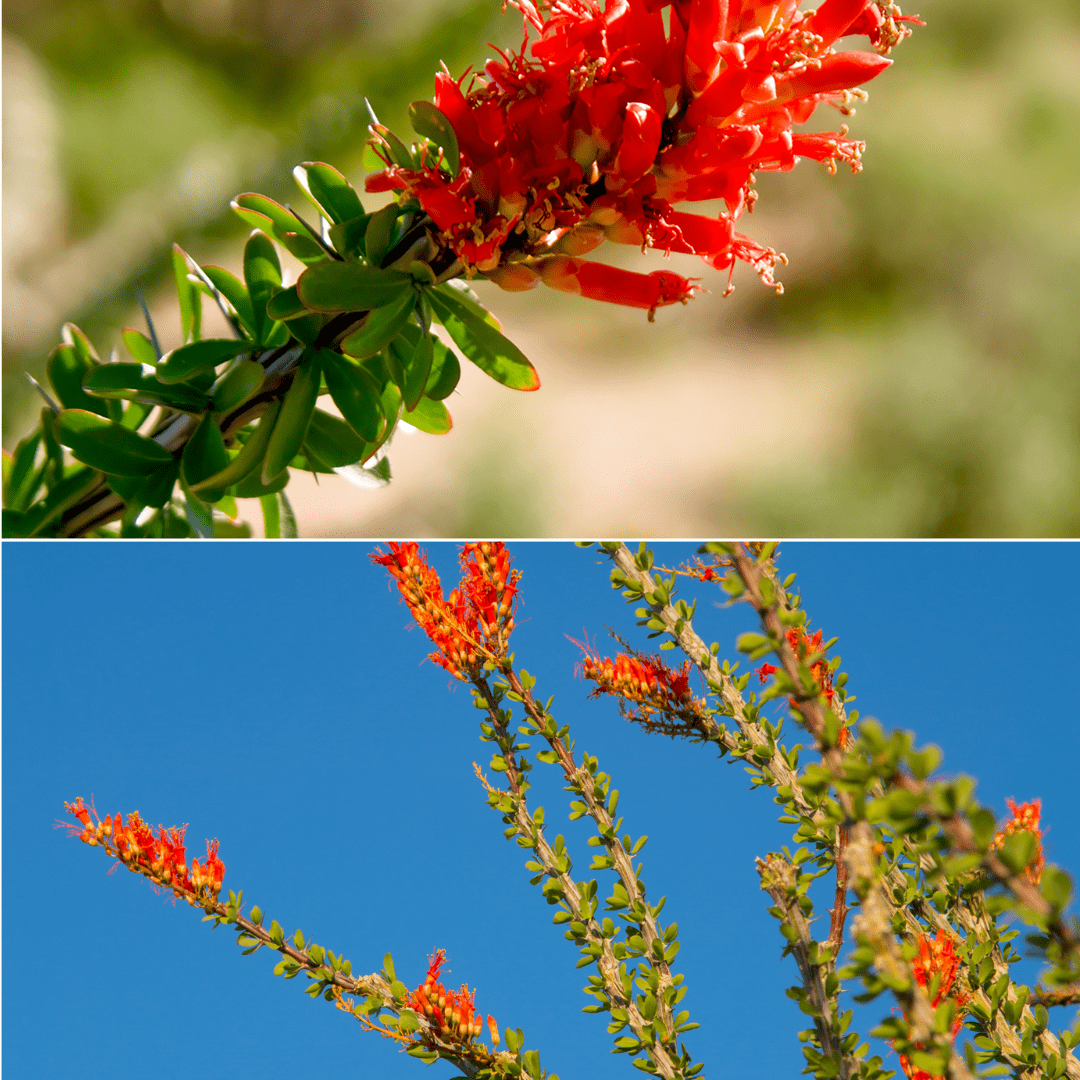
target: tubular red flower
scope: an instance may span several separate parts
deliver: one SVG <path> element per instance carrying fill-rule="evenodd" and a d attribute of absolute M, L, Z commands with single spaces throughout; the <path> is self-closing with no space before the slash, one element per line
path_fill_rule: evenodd
<path fill-rule="evenodd" d="M 432 222 L 430 233 L 446 273 L 485 274 L 506 290 L 521 291 L 542 281 L 565 292 L 649 310 L 690 297 L 694 287 L 678 275 L 622 277 L 551 259 L 555 255 L 576 259 L 603 238 L 700 255 L 715 268 L 730 271 L 736 260 L 749 262 L 770 286 L 778 255 L 735 232 L 733 225 L 754 200 L 755 171 L 791 168 L 802 155 L 834 165 L 838 157 L 857 171 L 863 146 L 840 131 L 801 136 L 795 132 L 823 102 L 845 110 L 855 88 L 875 77 L 891 62 L 882 56 L 911 31 L 892 0 L 826 0 L 813 12 L 803 12 L 793 0 L 605 0 L 562 0 L 539 7 L 530 0 L 516 0 L 527 30 L 522 48 L 491 61 L 465 85 L 444 73 L 436 77 L 435 102 L 454 129 L 461 158 L 455 173 L 423 149 L 412 167 L 404 167 L 383 147 L 386 169 L 368 178 L 368 190 L 396 190 L 401 199 L 414 198 Z M 688 227 L 673 204 L 719 198 L 727 204 L 710 227 Z M 835 41 L 859 33 L 877 50 L 834 52 Z M 663 8 L 673 7 L 665 30 Z"/>
<path fill-rule="evenodd" d="M 951 1028 L 951 1036 L 954 1040 L 962 1025 L 966 1008 L 970 996 L 964 988 L 957 983 L 960 965 L 952 939 L 940 928 L 935 938 L 919 935 L 917 941 L 918 954 L 912 962 L 912 972 L 918 984 L 931 994 L 931 1004 L 935 1009 L 945 1000 L 955 1001 L 956 1009 Z M 924 1070 L 915 1067 L 906 1055 L 900 1053 L 899 1060 L 904 1073 L 912 1080 L 940 1080 Z"/>
<path fill-rule="evenodd" d="M 429 959 L 429 967 L 424 982 L 406 998 L 409 1007 L 420 1016 L 426 1017 L 432 1026 L 432 1034 L 444 1041 L 470 1043 L 480 1035 L 483 1026 L 481 1016 L 475 1012 L 475 992 L 470 992 L 466 984 L 458 991 L 448 991 L 439 980 L 441 969 L 445 962 L 445 950 L 439 949 Z M 498 1041 L 493 1019 L 489 1015 L 488 1020 L 496 1045 Z"/>
<path fill-rule="evenodd" d="M 605 694 L 620 698 L 637 706 L 646 717 L 655 710 L 676 715 L 701 712 L 702 703 L 694 699 L 689 685 L 690 660 L 677 670 L 667 666 L 659 656 L 629 655 L 621 652 L 613 659 L 603 657 L 581 642 L 575 642 L 583 653 L 583 659 L 576 669 L 580 675 L 596 684 L 589 697 L 598 697 Z"/>
<path fill-rule="evenodd" d="M 186 861 L 185 836 L 187 825 L 171 828 L 158 826 L 156 833 L 141 817 L 137 811 L 130 813 L 125 823 L 121 814 L 92 821 L 90 815 L 98 816 L 91 806 L 88 810 L 80 796 L 73 805 L 65 802 L 65 808 L 82 822 L 83 830 L 72 829 L 81 840 L 93 846 L 102 846 L 130 870 L 150 878 L 156 885 L 171 889 L 178 896 L 193 904 L 207 905 L 214 903 L 221 888 L 225 868 L 218 855 L 218 841 L 207 841 L 207 858 L 201 867 L 198 860 L 193 860 L 189 871 Z"/>

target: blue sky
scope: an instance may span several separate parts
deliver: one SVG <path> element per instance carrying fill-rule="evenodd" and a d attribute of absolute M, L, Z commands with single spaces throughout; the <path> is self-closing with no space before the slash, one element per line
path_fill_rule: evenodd
<path fill-rule="evenodd" d="M 330 1006 L 302 995 L 303 980 L 274 979 L 272 952 L 243 957 L 226 930 L 211 931 L 187 905 L 176 906 L 102 855 L 53 828 L 66 800 L 93 795 L 101 813 L 138 810 L 154 824 L 188 824 L 189 853 L 219 837 L 226 882 L 283 924 L 350 958 L 355 972 L 373 971 L 391 950 L 403 982 L 418 984 L 434 947 L 448 950 L 451 987 L 466 981 L 501 1026 L 522 1027 L 545 1067 L 567 1080 L 637 1075 L 626 1058 L 613 1055 L 602 1017 L 582 1014 L 584 974 L 524 867 L 525 853 L 503 839 L 500 817 L 487 808 L 471 767 L 489 761 L 467 691 L 423 658 L 428 646 L 362 543 L 3 545 L 3 890 L 4 1064 L 7 1077 L 129 1078 L 194 1071 L 203 1079 L 256 1076 L 269 1080 L 326 1071 L 396 1080 L 425 1069 Z M 783 572 L 797 572 L 812 625 L 834 635 L 861 712 L 943 747 L 945 770 L 977 776 L 979 797 L 1004 815 L 1004 799 L 1042 797 L 1048 857 L 1075 871 L 1080 864 L 1078 659 L 1070 583 L 1080 577 L 1080 547 L 1073 545 L 787 543 L 780 558 Z M 702 1026 L 688 1041 L 709 1075 L 798 1076 L 800 1014 L 782 990 L 797 981 L 752 862 L 791 839 L 767 793 L 747 790 L 744 772 L 699 746 L 649 736 L 621 721 L 612 703 L 589 701 L 568 636 L 596 635 L 603 649 L 605 624 L 646 644 L 596 552 L 554 542 L 511 546 L 524 578 L 515 652 L 562 724 L 614 779 L 627 832 L 649 835 L 642 873 L 650 898 L 669 897 L 663 919 L 680 923 L 682 950 L 676 963 L 690 989 L 684 1004 Z M 537 765 L 532 802 L 546 806 L 549 834 L 565 832 L 581 878 L 590 876 L 585 823 L 568 823 L 566 797 L 551 768 Z M 720 593 L 703 589 L 696 626 L 734 660 L 736 635 L 755 626 L 750 609 L 713 607 Z M 445 584 L 456 580 L 456 546 L 428 544 Z M 687 558 L 692 545 L 657 544 L 660 560 Z M 440 1061 L 430 1075 L 447 1080 L 455 1071 Z M 1072 1022 L 1071 1010 L 1055 1010 L 1054 1027 Z"/>

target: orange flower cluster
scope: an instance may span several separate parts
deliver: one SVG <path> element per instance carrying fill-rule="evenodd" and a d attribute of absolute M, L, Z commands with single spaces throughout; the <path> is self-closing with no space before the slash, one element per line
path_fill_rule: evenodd
<path fill-rule="evenodd" d="M 82 798 L 78 797 L 74 805 L 65 802 L 65 808 L 82 822 L 82 829 L 71 826 L 73 833 L 92 846 L 102 846 L 132 871 L 143 874 L 157 885 L 167 888 L 193 905 L 214 903 L 221 888 L 225 866 L 218 857 L 218 840 L 207 841 L 207 858 L 201 865 L 197 858 L 187 867 L 184 838 L 187 825 L 169 829 L 159 825 L 157 833 L 142 819 L 137 811 L 130 814 L 125 823 L 120 813 L 94 822 Z"/>
<path fill-rule="evenodd" d="M 951 1034 L 954 1040 L 962 1025 L 965 1009 L 969 996 L 963 988 L 956 985 L 960 964 L 951 939 L 940 928 L 934 940 L 920 934 L 917 944 L 919 952 L 912 964 L 912 971 L 918 984 L 925 989 L 929 989 L 936 979 L 936 989 L 930 1003 L 935 1008 L 948 998 L 954 1000 L 957 1006 L 952 1025 Z M 924 1070 L 914 1067 L 906 1055 L 900 1054 L 899 1060 L 904 1073 L 912 1080 L 940 1080 Z"/>
<path fill-rule="evenodd" d="M 991 849 L 1001 849 L 1009 836 L 1019 832 L 1027 832 L 1034 835 L 1036 842 L 1035 853 L 1025 872 L 1027 878 L 1034 885 L 1040 885 L 1042 871 L 1045 863 L 1042 848 L 1042 831 L 1040 827 L 1041 799 L 1037 799 L 1027 803 L 1017 804 L 1011 799 L 1006 799 L 1007 804 L 1013 816 L 995 835 L 990 845 Z"/>
<path fill-rule="evenodd" d="M 398 588 L 417 623 L 438 649 L 428 657 L 458 678 L 466 681 L 479 673 L 485 660 L 497 660 L 504 656 L 513 627 L 520 573 L 510 568 L 511 557 L 501 541 L 464 544 L 459 558 L 465 575 L 457 588 L 444 600 L 439 575 L 428 563 L 415 542 L 389 542 L 389 552 L 377 551 L 370 556 L 374 563 L 385 566 L 398 583 Z"/>
<path fill-rule="evenodd" d="M 621 653 L 613 660 L 590 652 L 587 646 L 574 642 L 583 649 L 584 657 L 578 669 L 584 678 L 594 681 L 596 686 L 589 696 L 596 697 L 606 694 L 622 698 L 639 706 L 643 715 L 647 716 L 654 710 L 676 714 L 699 711 L 700 704 L 694 700 L 689 684 L 690 660 L 677 670 L 667 667 L 659 656 L 631 656 Z"/>
<path fill-rule="evenodd" d="M 412 1010 L 428 1019 L 438 1037 L 445 1041 L 470 1042 L 479 1036 L 483 1027 L 482 1016 L 475 1012 L 475 992 L 470 992 L 464 984 L 460 991 L 448 991 L 439 981 L 440 970 L 445 962 L 445 950 L 439 949 L 429 960 L 429 967 L 425 980 L 420 987 L 409 995 L 407 1003 Z M 494 1018 L 488 1016 L 487 1021 L 494 1039 L 498 1042 Z"/>
<path fill-rule="evenodd" d="M 800 662 L 805 662 L 808 656 L 821 651 L 823 644 L 822 630 L 818 630 L 813 636 L 807 635 L 803 627 L 799 626 L 788 630 L 786 634 L 787 640 Z M 822 657 L 810 666 L 811 674 L 828 703 L 832 704 L 835 694 L 832 672 L 826 659 Z M 756 669 L 760 682 L 765 683 L 770 675 L 779 670 L 776 666 L 766 663 Z M 794 698 L 791 705 L 795 705 Z"/>

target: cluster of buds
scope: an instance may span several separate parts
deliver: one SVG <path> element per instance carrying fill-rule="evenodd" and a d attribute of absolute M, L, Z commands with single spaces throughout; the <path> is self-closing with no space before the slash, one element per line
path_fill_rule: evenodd
<path fill-rule="evenodd" d="M 892 63 L 883 56 L 910 30 L 893 0 L 825 0 L 814 11 L 799 11 L 800 0 L 606 0 L 603 9 L 593 0 L 511 0 L 524 16 L 525 38 L 519 50 L 487 61 L 483 72 L 456 81 L 445 71 L 436 77 L 435 104 L 455 131 L 457 156 L 451 162 L 422 150 L 410 160 L 399 153 L 397 138 L 376 127 L 374 147 L 388 167 L 367 178 L 367 191 L 398 191 L 403 199 L 415 199 L 434 225 L 428 233 L 438 261 L 471 277 L 481 273 L 509 292 L 528 289 L 542 282 L 561 291 L 649 310 L 689 299 L 697 285 L 672 272 L 635 273 L 581 259 L 605 240 L 695 255 L 730 277 L 736 259 L 749 263 L 773 288 L 777 253 L 734 231 L 736 220 L 753 205 L 756 170 L 789 170 L 804 156 L 834 167 L 838 159 L 858 171 L 864 144 L 847 138 L 847 126 L 831 132 L 799 133 L 821 103 L 848 113 L 860 87 Z M 717 218 L 677 211 L 673 204 L 718 199 L 725 203 Z M 834 51 L 838 39 L 864 35 L 875 51 Z"/>
<path fill-rule="evenodd" d="M 471 1043 L 481 1034 L 483 1027 L 482 1016 L 475 1011 L 475 992 L 470 992 L 464 984 L 459 991 L 448 991 L 439 980 L 440 972 L 445 960 L 445 950 L 439 949 L 429 960 L 429 967 L 425 980 L 418 989 L 412 992 L 407 999 L 408 1006 L 419 1015 L 426 1017 L 432 1026 L 432 1033 L 441 1040 L 462 1043 Z M 496 1043 L 498 1038 L 494 1019 L 488 1015 L 487 1022 Z"/>
<path fill-rule="evenodd" d="M 823 646 L 823 635 L 820 629 L 813 636 L 807 635 L 802 625 L 788 629 L 786 635 L 787 641 L 800 663 L 804 663 L 810 656 L 821 653 Z M 833 703 L 835 695 L 832 670 L 824 656 L 820 656 L 809 667 L 812 676 L 821 693 L 829 704 Z M 774 665 L 766 663 L 755 669 L 761 684 L 765 683 L 770 676 L 779 669 Z M 795 699 L 790 699 L 791 707 L 796 707 Z"/>
<path fill-rule="evenodd" d="M 655 711 L 677 717 L 685 717 L 690 714 L 700 715 L 705 703 L 694 698 L 689 683 L 690 661 L 686 661 L 678 670 L 668 667 L 659 656 L 650 656 L 619 654 L 613 659 L 591 652 L 587 646 L 577 643 L 585 655 L 578 667 L 579 674 L 597 684 L 589 696 L 596 697 L 606 694 L 622 699 L 636 707 L 635 719 L 647 720 Z"/>
<path fill-rule="evenodd" d="M 912 962 L 912 972 L 918 984 L 931 994 L 931 1004 L 936 1009 L 943 1001 L 952 1000 L 957 1005 L 951 1027 L 951 1036 L 954 1040 L 962 1025 L 966 1006 L 969 996 L 962 986 L 956 985 L 961 963 L 955 952 L 953 941 L 943 930 L 939 929 L 935 938 L 931 939 L 924 935 L 919 935 L 917 942 L 918 954 Z M 899 1054 L 899 1060 L 903 1071 L 910 1080 L 940 1080 L 913 1064 L 905 1054 Z"/>
<path fill-rule="evenodd" d="M 1028 803 L 1017 804 L 1011 798 L 1006 800 L 1013 817 L 995 834 L 990 846 L 992 850 L 999 850 L 1011 835 L 1024 832 L 1032 834 L 1036 840 L 1034 854 L 1025 871 L 1025 875 L 1032 884 L 1038 886 L 1041 881 L 1042 871 L 1045 863 L 1042 847 L 1042 831 L 1040 825 L 1041 799 L 1036 799 Z"/>
<path fill-rule="evenodd" d="M 83 824 L 81 830 L 71 826 L 73 833 L 92 846 L 101 846 L 130 870 L 148 877 L 155 885 L 169 889 L 192 905 L 206 905 L 215 903 L 222 886 L 224 866 L 218 856 L 218 840 L 207 841 L 207 856 L 204 864 L 194 858 L 189 869 L 186 862 L 185 837 L 186 825 L 175 828 L 158 827 L 156 833 L 141 817 L 137 811 L 129 814 L 125 823 L 121 813 L 100 820 L 92 806 L 88 808 L 80 796 L 73 805 L 65 802 L 65 808 Z M 97 821 L 91 819 L 91 810 Z"/>
<path fill-rule="evenodd" d="M 467 680 L 478 675 L 486 662 L 499 660 L 505 655 L 513 625 L 520 573 L 510 568 L 510 556 L 501 541 L 465 544 L 459 556 L 464 575 L 457 589 L 444 599 L 439 577 L 415 542 L 389 542 L 389 552 L 378 551 L 370 556 L 374 563 L 385 566 L 398 583 L 398 588 L 416 622 L 438 649 L 428 657 L 459 679 Z"/>

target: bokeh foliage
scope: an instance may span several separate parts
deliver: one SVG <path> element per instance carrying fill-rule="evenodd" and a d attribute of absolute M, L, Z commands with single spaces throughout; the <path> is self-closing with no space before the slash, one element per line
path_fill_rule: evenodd
<path fill-rule="evenodd" d="M 747 491 L 748 517 L 758 527 L 791 535 L 1073 535 L 1080 530 L 1080 314 L 1076 301 L 1080 261 L 1080 6 L 1075 0 L 1044 0 L 1021 7 L 1003 0 L 930 0 L 920 9 L 930 25 L 915 33 L 857 118 L 858 133 L 868 141 L 867 170 L 842 190 L 850 239 L 846 257 L 828 270 L 801 277 L 763 323 L 789 340 L 818 335 L 824 348 L 842 338 L 864 370 L 849 444 L 830 468 L 808 475 L 778 474 Z M 762 185 L 763 198 L 784 198 L 780 184 Z"/>

